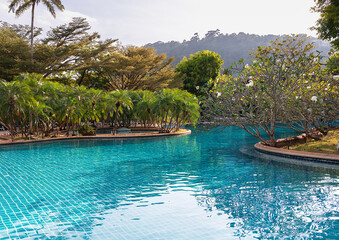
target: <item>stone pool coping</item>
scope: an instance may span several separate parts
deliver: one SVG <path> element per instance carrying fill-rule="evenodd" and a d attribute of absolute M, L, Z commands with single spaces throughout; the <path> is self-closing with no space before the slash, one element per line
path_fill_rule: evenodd
<path fill-rule="evenodd" d="M 265 145 L 261 142 L 258 143 L 254 145 L 255 149 L 261 152 L 267 153 L 267 154 L 283 156 L 283 157 L 299 159 L 313 161 L 328 163 L 330 163 L 339 164 L 339 155 L 333 154 L 318 153 L 301 151 L 284 149 L 275 147 L 272 147 Z"/>
<path fill-rule="evenodd" d="M 17 140 L 13 142 L 12 143 L 10 139 L 8 140 L 1 140 L 0 138 L 0 146 L 3 145 L 8 145 L 27 144 L 31 143 L 50 142 L 56 141 L 71 140 L 120 140 L 135 139 L 150 138 L 163 137 L 178 136 L 182 136 L 191 134 L 191 130 L 185 129 L 181 129 L 181 132 L 165 133 L 152 132 L 142 133 L 132 133 L 124 134 L 122 133 L 114 135 L 110 134 L 98 134 L 94 136 L 75 136 L 63 137 L 47 138 L 43 139 L 23 140 Z"/>

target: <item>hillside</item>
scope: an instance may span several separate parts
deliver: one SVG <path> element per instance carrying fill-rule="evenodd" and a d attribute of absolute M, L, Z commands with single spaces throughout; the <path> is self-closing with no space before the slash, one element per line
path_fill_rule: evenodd
<path fill-rule="evenodd" d="M 188 41 L 184 40 L 183 42 L 174 41 L 164 42 L 159 41 L 154 43 L 147 44 L 146 46 L 155 48 L 159 54 L 162 53 L 166 53 L 168 57 L 175 57 L 174 64 L 178 64 L 184 56 L 188 57 L 198 51 L 205 50 L 211 50 L 221 55 L 221 57 L 224 61 L 224 67 L 228 67 L 240 59 L 243 58 L 246 63 L 249 63 L 252 59 L 248 54 L 259 46 L 269 45 L 269 43 L 279 37 L 283 37 L 284 36 L 272 35 L 268 35 L 260 36 L 262 35 L 240 33 L 236 34 L 223 34 L 218 30 L 215 30 L 207 32 L 201 40 L 197 33 Z M 316 50 L 320 51 L 322 56 L 326 56 L 330 49 L 330 43 L 314 38 L 309 39 L 317 44 Z"/>

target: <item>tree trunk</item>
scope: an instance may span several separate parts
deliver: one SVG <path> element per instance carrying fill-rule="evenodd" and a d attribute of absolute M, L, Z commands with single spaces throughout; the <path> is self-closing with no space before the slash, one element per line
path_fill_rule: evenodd
<path fill-rule="evenodd" d="M 78 86 L 82 86 L 81 85 L 86 74 L 86 70 L 85 69 L 82 73 L 80 78 L 78 82 Z"/>
<path fill-rule="evenodd" d="M 117 108 L 116 113 L 113 126 L 113 133 L 115 136 L 116 131 L 118 127 L 117 125 L 118 119 L 118 114 L 120 106 L 120 103 L 117 103 L 116 106 L 116 110 Z"/>
<path fill-rule="evenodd" d="M 11 138 L 11 142 L 14 142 L 15 126 L 14 118 L 13 113 L 11 113 L 10 118 L 10 130 Z"/>
<path fill-rule="evenodd" d="M 31 59 L 32 63 L 34 61 L 33 58 L 33 48 L 34 32 L 34 15 L 35 5 L 35 1 L 33 1 L 32 7 L 31 22 L 31 40 L 30 38 L 31 42 Z"/>

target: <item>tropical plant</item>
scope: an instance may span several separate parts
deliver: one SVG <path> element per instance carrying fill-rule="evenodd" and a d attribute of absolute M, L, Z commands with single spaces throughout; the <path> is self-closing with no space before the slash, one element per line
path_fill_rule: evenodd
<path fill-rule="evenodd" d="M 307 43 L 306 38 L 301 36 L 292 36 L 284 39 L 278 39 L 270 44 L 272 46 L 264 47 L 259 47 L 253 54 L 255 58 L 251 65 L 246 65 L 239 73 L 237 77 L 229 76 L 224 76 L 219 82 L 213 93 L 206 100 L 204 106 L 204 118 L 208 121 L 213 121 L 221 125 L 233 125 L 243 129 L 268 145 L 272 146 L 276 146 L 276 142 L 275 133 L 278 120 L 287 123 L 295 123 L 295 111 L 305 115 L 305 109 L 308 113 L 308 108 L 301 104 L 298 105 L 296 100 L 304 95 L 306 101 L 310 101 L 312 87 L 318 86 L 318 91 L 324 92 L 324 88 L 320 89 L 319 78 L 321 75 L 320 70 L 320 58 L 311 52 L 314 46 L 310 43 Z M 269 140 L 262 133 L 268 134 Z"/>
<path fill-rule="evenodd" d="M 206 89 L 209 90 L 215 83 L 215 81 L 220 74 L 221 66 L 223 63 L 223 61 L 218 54 L 210 51 L 205 50 L 198 52 L 193 55 L 192 54 L 188 60 L 185 56 L 182 60 L 176 67 L 175 71 L 179 73 L 178 77 L 183 79 L 183 89 L 199 97 L 204 95 Z"/>
<path fill-rule="evenodd" d="M 320 38 L 322 39 L 331 41 L 332 44 L 338 51 L 339 49 L 339 4 L 338 0 L 314 0 L 316 6 L 312 7 L 311 9 L 315 12 L 320 13 L 320 17 L 317 21 L 316 26 L 311 29 L 316 29 L 318 33 Z"/>
<path fill-rule="evenodd" d="M 30 70 L 31 65 L 29 53 L 29 45 L 27 41 L 16 33 L 14 30 L 3 25 L 4 26 L 0 26 L 0 79 L 5 79 L 8 81 L 14 80 L 14 77 L 23 72 Z"/>
<path fill-rule="evenodd" d="M 124 109 L 129 109 L 133 108 L 133 103 L 129 95 L 127 90 L 119 90 L 117 91 L 113 91 L 108 94 L 108 113 L 109 111 L 111 117 L 114 117 L 112 122 L 114 130 L 112 131 L 116 131 L 120 124 L 118 121 L 120 116 L 124 113 Z"/>
<path fill-rule="evenodd" d="M 339 52 L 330 52 L 331 56 L 327 59 L 326 64 L 326 68 L 330 74 L 337 75 L 339 75 Z"/>
<path fill-rule="evenodd" d="M 199 114 L 199 106 L 197 98 L 193 95 L 185 91 L 177 89 L 163 89 L 155 93 L 154 97 L 154 101 L 152 102 L 154 114 L 157 120 L 156 121 L 161 132 L 170 132 L 174 130 L 178 130 L 181 126 L 185 124 L 190 123 L 194 124 L 198 120 Z"/>
<path fill-rule="evenodd" d="M 10 82 L 0 81 L 0 122 L 9 129 L 11 136 L 11 140 L 14 141 L 14 138 L 17 133 L 17 125 L 19 124 L 19 120 L 22 118 L 25 113 L 25 109 L 32 106 L 34 99 L 32 93 L 28 87 L 28 86 L 20 82 L 16 81 Z"/>
<path fill-rule="evenodd" d="M 31 59 L 33 62 L 33 50 L 34 30 L 34 21 L 35 7 L 41 2 L 46 6 L 48 10 L 55 19 L 56 16 L 55 7 L 63 12 L 64 8 L 64 7 L 60 0 L 11 0 L 9 7 L 9 11 L 10 11 L 14 12 L 17 17 L 23 14 L 27 9 L 31 8 L 31 32 L 30 36 L 31 50 Z"/>
<path fill-rule="evenodd" d="M 106 62 L 103 67 L 103 74 L 108 81 L 108 85 L 114 90 L 134 90 L 141 89 L 154 90 L 166 87 L 170 81 L 172 81 L 175 75 L 173 68 L 170 64 L 173 62 L 174 58 L 167 59 L 166 54 L 157 54 L 153 48 L 149 47 L 144 47 L 129 46 L 125 47 L 121 47 L 116 51 L 112 51 L 109 53 L 112 57 L 111 61 Z"/>
<path fill-rule="evenodd" d="M 114 130 L 121 126 L 130 126 L 132 122 L 140 122 L 143 126 L 148 127 L 152 126 L 161 128 L 162 132 L 170 132 L 177 129 L 181 126 L 188 122 L 192 123 L 196 122 L 199 115 L 199 107 L 197 99 L 192 95 L 184 91 L 176 89 L 165 89 L 156 93 L 141 90 L 133 91 L 124 90 L 108 92 L 107 93 L 101 90 L 88 89 L 83 86 L 68 86 L 46 80 L 41 75 L 35 74 L 25 74 L 17 77 L 12 82 L 0 81 L 0 123 L 10 130 L 12 142 L 18 133 L 22 133 L 22 137 L 30 138 L 36 136 L 42 137 L 59 135 L 59 131 L 66 131 L 67 137 L 71 132 L 73 135 L 79 133 L 84 135 L 95 134 L 95 131 L 90 127 L 90 123 L 110 121 Z"/>
<path fill-rule="evenodd" d="M 155 105 L 153 102 L 155 101 L 155 97 L 153 92 L 144 90 L 146 91 L 139 91 L 141 99 L 140 97 L 139 101 L 135 104 L 134 111 L 137 120 L 140 121 L 141 125 L 145 127 L 149 127 L 154 126 L 155 122 L 155 114 L 154 109 L 153 109 Z"/>

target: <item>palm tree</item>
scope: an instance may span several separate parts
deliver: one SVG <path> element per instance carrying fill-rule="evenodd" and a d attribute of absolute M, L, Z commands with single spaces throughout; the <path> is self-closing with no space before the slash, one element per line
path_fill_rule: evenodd
<path fill-rule="evenodd" d="M 34 16 L 35 6 L 39 4 L 41 2 L 45 5 L 51 14 L 54 18 L 56 17 L 55 8 L 55 7 L 62 11 L 64 10 L 64 7 L 60 0 L 13 0 L 10 2 L 9 9 L 9 13 L 10 11 L 14 12 L 17 17 L 19 16 L 28 9 L 31 8 L 31 58 L 32 62 L 33 60 L 33 48 L 34 28 Z"/>
<path fill-rule="evenodd" d="M 134 110 L 136 117 L 141 123 L 144 127 L 149 127 L 155 124 L 155 119 L 154 115 L 153 102 L 155 100 L 154 93 L 150 91 L 144 90 L 139 92 L 142 96 L 142 97 L 139 102 L 135 104 L 135 108 Z"/>
<path fill-rule="evenodd" d="M 118 128 L 118 124 L 117 124 L 119 116 L 123 114 L 124 109 L 132 109 L 133 107 L 133 103 L 129 95 L 127 90 L 119 90 L 117 91 L 113 91 L 108 94 L 110 105 L 109 109 L 112 116 L 112 110 L 116 112 L 113 113 L 115 114 L 113 126 L 114 132 Z"/>
<path fill-rule="evenodd" d="M 6 126 L 9 130 L 11 135 L 11 140 L 14 141 L 14 137 L 16 133 L 16 127 L 17 123 L 23 119 L 23 116 L 28 108 L 30 107 L 34 99 L 31 91 L 26 85 L 21 83 L 17 81 L 10 82 L 0 81 L 0 122 Z"/>

